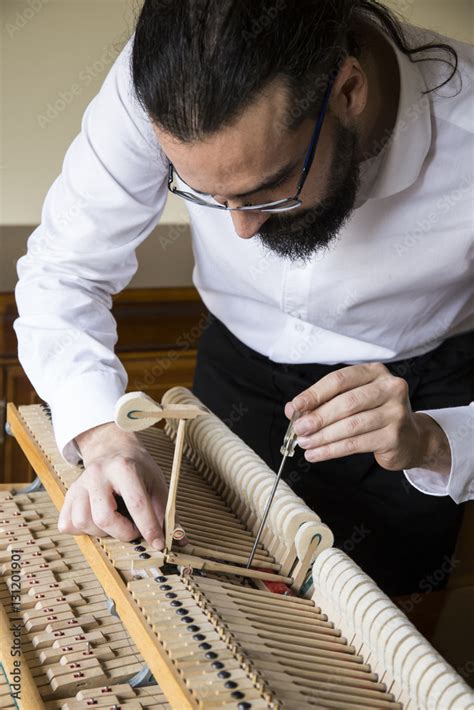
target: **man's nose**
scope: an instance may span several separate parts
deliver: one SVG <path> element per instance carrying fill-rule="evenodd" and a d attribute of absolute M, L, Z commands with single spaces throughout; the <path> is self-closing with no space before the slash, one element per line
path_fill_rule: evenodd
<path fill-rule="evenodd" d="M 261 226 L 267 221 L 271 214 L 260 212 L 233 212 L 231 214 L 235 230 L 240 237 L 247 240 L 257 234 Z"/>

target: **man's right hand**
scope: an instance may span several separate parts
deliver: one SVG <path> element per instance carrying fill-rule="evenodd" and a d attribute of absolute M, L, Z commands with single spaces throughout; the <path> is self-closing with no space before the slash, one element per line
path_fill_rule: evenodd
<path fill-rule="evenodd" d="M 85 533 L 97 537 L 111 536 L 125 542 L 141 536 L 157 551 L 164 548 L 163 522 L 168 490 L 162 471 L 140 442 L 135 434 L 122 431 L 112 422 L 88 430 L 76 438 L 86 469 L 68 490 L 58 521 L 58 531 L 76 535 Z M 122 497 L 133 521 L 117 512 L 117 501 L 114 494 Z"/>

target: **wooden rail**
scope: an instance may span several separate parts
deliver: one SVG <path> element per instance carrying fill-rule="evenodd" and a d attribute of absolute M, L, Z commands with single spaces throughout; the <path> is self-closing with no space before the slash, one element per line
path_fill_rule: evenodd
<path fill-rule="evenodd" d="M 97 541 L 88 535 L 75 536 L 75 540 L 108 597 L 114 600 L 118 614 L 170 704 L 178 710 L 187 710 L 198 706 L 165 651 L 160 652 L 160 643 L 132 598 L 125 583 L 111 563 Z M 34 439 L 24 427 L 17 408 L 9 402 L 7 410 L 7 418 L 12 432 L 41 481 L 58 511 L 62 508 L 66 492 L 63 486 L 52 473 L 48 460 L 38 447 Z"/>

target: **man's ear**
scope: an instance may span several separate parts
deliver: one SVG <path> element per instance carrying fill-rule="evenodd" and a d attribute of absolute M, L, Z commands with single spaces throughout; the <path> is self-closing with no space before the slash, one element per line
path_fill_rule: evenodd
<path fill-rule="evenodd" d="M 340 120 L 343 125 L 347 126 L 353 124 L 365 109 L 368 97 L 368 83 L 367 76 L 359 62 L 355 57 L 349 56 L 342 63 L 332 89 L 330 101 L 330 109 Z"/>

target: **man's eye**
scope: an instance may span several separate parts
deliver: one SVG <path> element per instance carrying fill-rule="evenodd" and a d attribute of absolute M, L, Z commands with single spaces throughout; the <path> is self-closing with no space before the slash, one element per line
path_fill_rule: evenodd
<path fill-rule="evenodd" d="M 289 177 L 290 176 L 283 176 L 278 182 L 274 183 L 272 187 L 270 188 L 272 192 L 273 191 L 277 189 L 283 185 L 288 181 Z"/>

